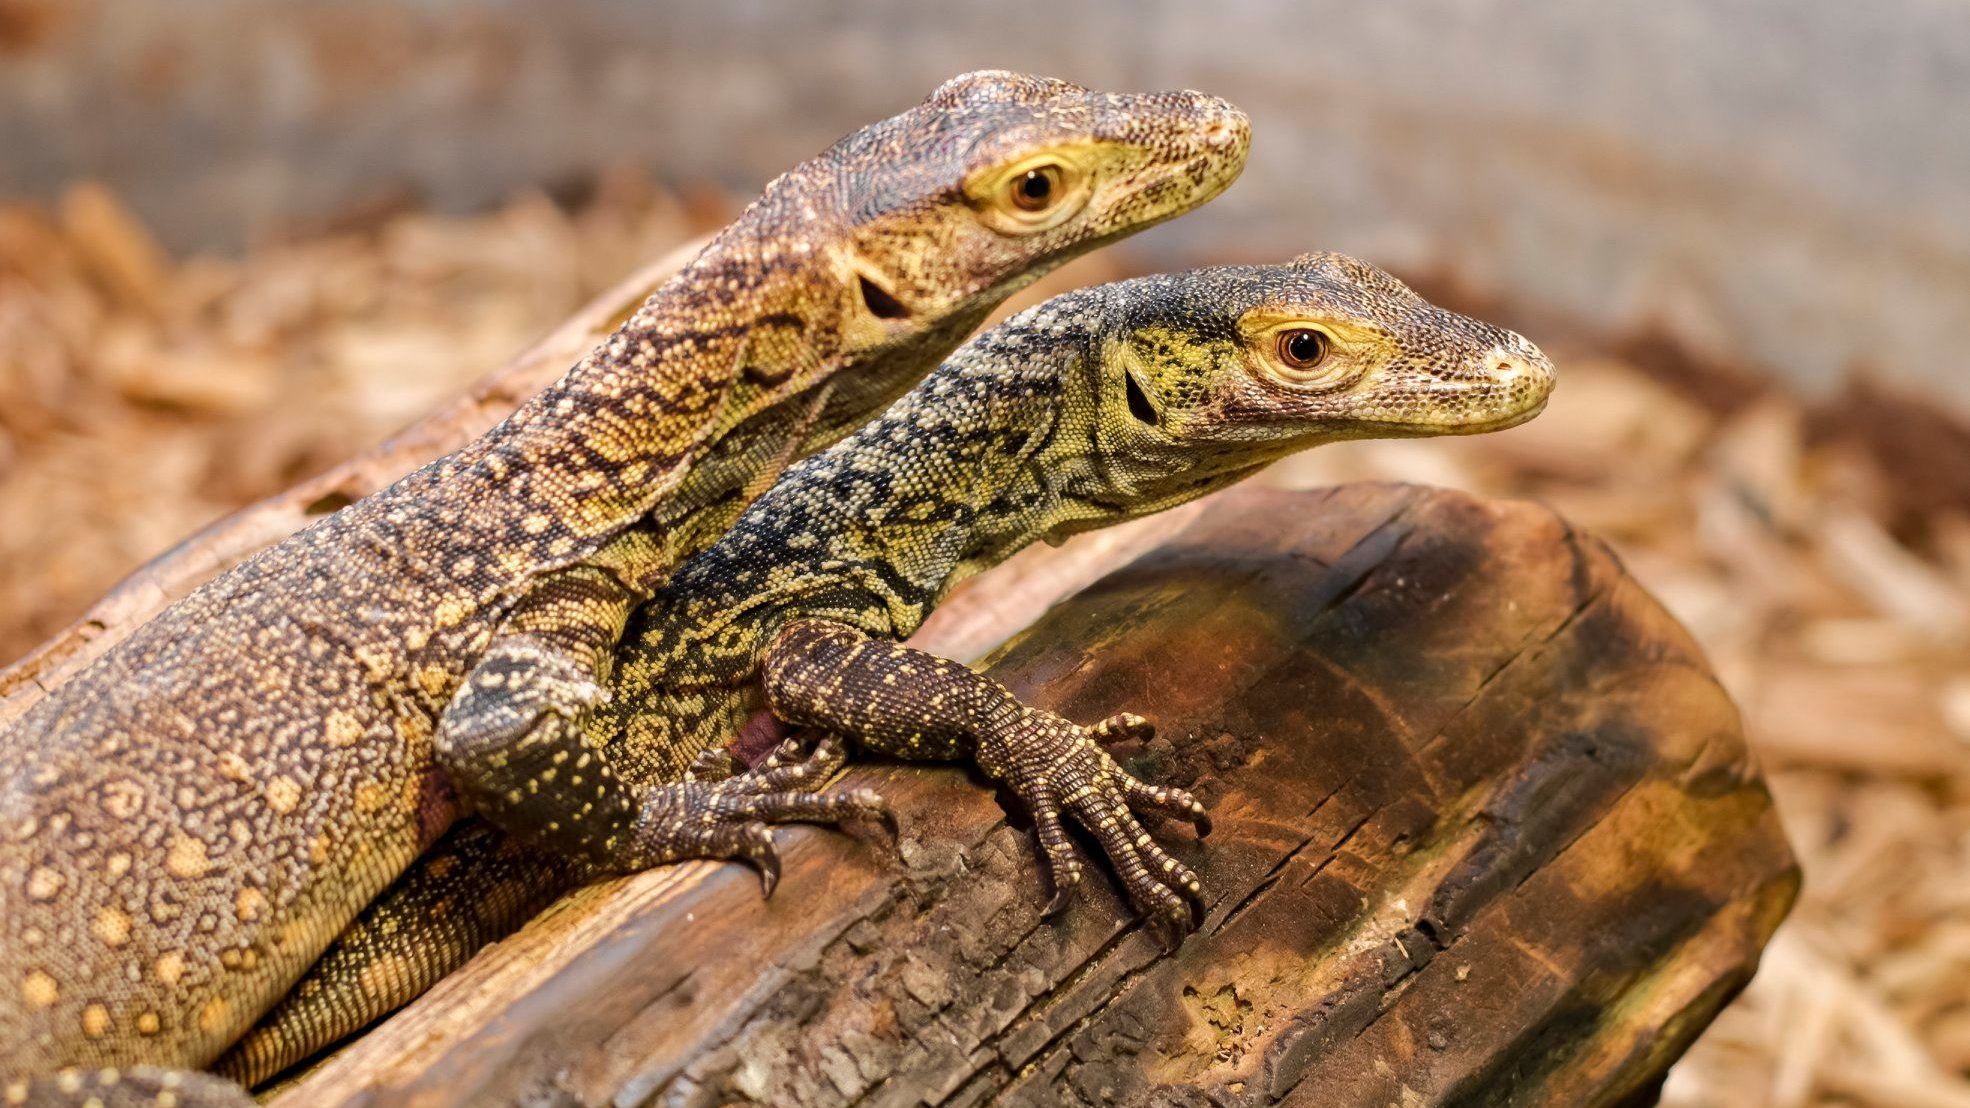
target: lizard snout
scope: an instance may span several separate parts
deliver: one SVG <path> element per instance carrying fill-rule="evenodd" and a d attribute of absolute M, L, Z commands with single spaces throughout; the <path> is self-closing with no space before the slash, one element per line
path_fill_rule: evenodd
<path fill-rule="evenodd" d="M 1495 381 L 1502 384 L 1515 384 L 1532 389 L 1542 394 L 1551 388 L 1555 375 L 1554 366 L 1544 353 L 1527 341 L 1514 335 L 1515 341 L 1505 343 L 1493 348 L 1484 359 L 1484 371 Z"/>
<path fill-rule="evenodd" d="M 1229 149 L 1241 145 L 1249 129 L 1242 119 L 1223 118 L 1215 121 L 1207 127 L 1205 134 L 1205 142 L 1214 148 Z"/>
<path fill-rule="evenodd" d="M 1188 94 L 1194 98 L 1199 114 L 1211 121 L 1203 128 L 1203 141 L 1210 148 L 1220 151 L 1232 151 L 1248 146 L 1250 139 L 1250 120 L 1244 112 L 1223 99 L 1199 92 L 1192 91 Z"/>

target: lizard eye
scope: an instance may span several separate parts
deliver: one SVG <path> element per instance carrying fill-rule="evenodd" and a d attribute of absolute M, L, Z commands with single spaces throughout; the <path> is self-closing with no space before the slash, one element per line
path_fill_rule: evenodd
<path fill-rule="evenodd" d="M 1258 335 L 1253 347 L 1262 364 L 1262 371 L 1285 386 L 1301 391 L 1338 388 L 1359 377 L 1366 367 L 1361 357 L 1343 357 L 1352 349 L 1341 344 L 1328 329 L 1295 321 Z"/>
<path fill-rule="evenodd" d="M 1048 164 L 1030 168 L 1010 182 L 1009 199 L 1013 206 L 1023 211 L 1035 213 L 1042 212 L 1055 203 L 1063 192 L 1063 170 L 1057 165 Z"/>
<path fill-rule="evenodd" d="M 1281 362 L 1291 369 L 1303 371 L 1315 368 L 1328 356 L 1329 344 L 1326 335 L 1316 330 L 1303 328 L 1284 331 L 1279 334 L 1276 344 L 1277 354 Z"/>
<path fill-rule="evenodd" d="M 966 193 L 988 226 L 1005 235 L 1025 236 L 1063 225 L 1085 207 L 1094 191 L 1089 176 L 1071 159 L 1051 152 L 984 171 L 965 186 Z"/>

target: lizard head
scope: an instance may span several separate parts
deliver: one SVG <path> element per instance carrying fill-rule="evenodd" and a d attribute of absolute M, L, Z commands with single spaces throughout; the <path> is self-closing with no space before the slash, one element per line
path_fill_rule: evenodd
<path fill-rule="evenodd" d="M 844 139 L 828 157 L 846 186 L 835 195 L 849 245 L 845 259 L 870 316 L 886 323 L 979 311 L 1076 255 L 1183 213 L 1217 196 L 1240 174 L 1249 148 L 1250 130 L 1246 116 L 1226 101 L 1197 92 L 1118 94 L 1093 91 L 1068 82 L 1000 71 L 979 71 L 949 80 L 913 110 Z"/>
<path fill-rule="evenodd" d="M 1215 197 L 1240 174 L 1249 147 L 1250 125 L 1242 112 L 1221 99 L 1194 92 L 1121 94 L 1093 91 L 1068 82 L 1001 71 L 980 71 L 951 79 L 913 109 L 848 136 L 823 155 L 771 185 L 763 202 L 821 223 L 827 234 L 805 234 L 807 241 L 834 243 L 830 274 L 839 296 L 840 373 L 814 438 L 824 440 L 862 421 L 921 377 L 1007 296 L 1057 265 L 1080 254 L 1187 211 Z"/>
<path fill-rule="evenodd" d="M 1144 491 L 1166 490 L 1180 500 L 1228 483 L 1277 458 L 1312 445 L 1346 439 L 1472 434 L 1501 429 L 1530 419 L 1542 409 L 1555 383 L 1554 367 L 1538 348 L 1517 333 L 1432 305 L 1384 270 L 1334 253 L 1312 253 L 1287 265 L 1223 267 L 1130 281 L 1110 287 L 1110 323 L 1094 343 L 1099 434 L 1111 455 L 1139 469 Z"/>

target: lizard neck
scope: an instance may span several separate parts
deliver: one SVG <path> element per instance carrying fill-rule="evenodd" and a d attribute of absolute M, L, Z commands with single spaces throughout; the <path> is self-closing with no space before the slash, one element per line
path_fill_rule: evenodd
<path fill-rule="evenodd" d="M 802 402 L 798 393 L 839 362 L 842 295 L 825 259 L 750 237 L 742 226 L 730 228 L 561 379 L 525 404 L 460 460 L 468 487 L 491 483 L 516 520 L 547 518 L 550 531 L 582 541 L 604 538 L 641 520 L 699 458 L 736 429 Z"/>
<path fill-rule="evenodd" d="M 882 416 L 826 451 L 791 468 L 707 553 L 684 566 L 666 591 L 671 602 L 729 607 L 755 602 L 762 616 L 780 610 L 845 619 L 870 631 L 898 637 L 911 634 L 954 583 L 1007 557 L 1066 521 L 1126 511 L 1126 497 L 1108 497 L 1115 475 L 1107 474 L 1097 427 L 1103 383 L 1095 353 L 1111 301 L 1097 288 L 1049 301 L 972 342 Z"/>

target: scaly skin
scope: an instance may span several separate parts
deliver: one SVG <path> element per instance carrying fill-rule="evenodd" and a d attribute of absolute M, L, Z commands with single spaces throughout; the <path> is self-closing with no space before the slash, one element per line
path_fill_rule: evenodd
<path fill-rule="evenodd" d="M 0 1066 L 7 1098 L 69 1100 L 57 1067 L 205 1066 L 298 979 L 362 908 L 464 811 L 475 809 L 522 840 L 610 869 L 633 869 L 677 852 L 609 770 L 610 751 L 582 746 L 579 721 L 627 612 L 660 584 L 677 560 L 709 542 L 788 458 L 836 438 L 907 388 L 1003 297 L 1059 261 L 1207 201 L 1241 168 L 1249 132 L 1235 108 L 1201 94 L 1110 95 L 1038 78 L 986 72 L 950 81 L 917 108 L 857 133 L 782 178 L 577 367 L 484 438 L 261 554 L 167 610 L 0 734 Z"/>
<path fill-rule="evenodd" d="M 831 449 L 792 468 L 715 546 L 686 565 L 634 618 L 617 666 L 611 703 L 594 721 L 595 740 L 680 828 L 731 854 L 772 866 L 767 819 L 825 817 L 875 801 L 864 793 L 806 794 L 841 762 L 832 738 L 803 763 L 739 773 L 716 751 L 762 710 L 904 759 L 973 759 L 1031 806 L 1059 902 L 1083 873 L 1062 823 L 1072 817 L 1093 831 L 1139 907 L 1172 935 L 1187 925 L 1198 882 L 1138 826 L 1131 806 L 1202 821 L 1204 809 L 1184 793 L 1131 779 L 1100 746 L 1107 739 L 1148 735 L 1147 722 L 1126 715 L 1085 727 L 1027 706 L 968 668 L 900 645 L 956 582 L 1034 542 L 1158 512 L 1232 483 L 1281 456 L 1334 439 L 1475 433 L 1520 423 L 1541 409 L 1553 383 L 1552 365 L 1521 336 L 1431 306 L 1386 273 L 1342 255 L 1314 254 L 1286 266 L 1209 269 L 1074 292 L 1026 312 L 968 344 L 899 405 Z M 365 981 L 363 965 L 387 948 L 427 969 L 452 966 L 585 875 L 548 858 L 531 871 L 507 849 L 505 895 L 491 898 L 479 865 L 457 855 L 495 851 L 498 837 L 480 832 L 437 873 L 416 868 L 365 916 L 355 934 L 370 952 L 360 959 L 338 949 L 268 1024 L 253 1031 L 238 1073 L 263 1074 L 302 1055 L 306 1032 L 339 1008 L 381 1014 L 374 1001 L 396 981 Z M 1279 343 L 1315 331 L 1327 348 L 1316 365 L 1288 365 Z M 434 918 L 424 906 L 442 900 L 453 909 Z"/>

